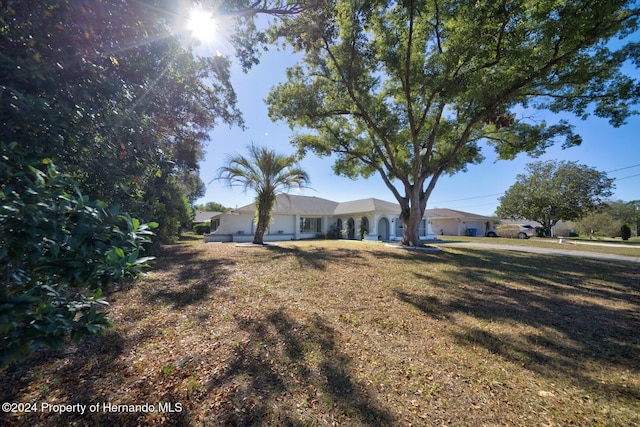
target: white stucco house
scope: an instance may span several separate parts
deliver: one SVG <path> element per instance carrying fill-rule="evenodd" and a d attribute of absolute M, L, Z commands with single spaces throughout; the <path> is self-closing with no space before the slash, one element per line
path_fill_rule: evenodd
<path fill-rule="evenodd" d="M 441 208 L 427 209 L 424 216 L 429 218 L 432 228 L 437 235 L 461 236 L 465 235 L 478 236 L 484 236 L 488 230 L 493 227 L 493 219 L 489 217 L 451 209 Z"/>
<path fill-rule="evenodd" d="M 317 197 L 293 195 L 279 195 L 276 201 L 271 224 L 264 236 L 264 241 L 275 241 L 309 239 L 324 235 L 336 229 L 342 238 L 356 240 L 387 241 L 400 240 L 403 234 L 402 224 L 399 219 L 400 209 L 398 204 L 373 198 L 362 199 L 340 203 Z M 250 204 L 231 211 L 215 215 L 211 220 L 211 233 L 204 236 L 206 242 L 247 242 L 252 240 L 255 232 L 255 204 Z M 492 219 L 452 210 L 465 215 L 461 216 L 462 220 L 458 223 L 456 219 L 435 216 L 439 228 L 434 227 L 429 212 L 435 210 L 427 210 L 421 224 L 420 235 L 423 240 L 431 240 L 437 237 L 433 230 L 441 230 L 446 225 L 447 234 L 461 235 L 466 234 L 467 225 L 478 226 Z M 456 233 L 447 233 L 455 228 Z"/>

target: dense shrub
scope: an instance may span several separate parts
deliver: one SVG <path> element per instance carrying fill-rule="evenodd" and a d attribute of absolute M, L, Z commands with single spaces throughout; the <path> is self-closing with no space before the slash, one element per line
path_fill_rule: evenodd
<path fill-rule="evenodd" d="M 631 235 L 631 229 L 627 224 L 623 224 L 620 229 L 621 233 L 622 240 L 626 241 L 630 239 Z"/>
<path fill-rule="evenodd" d="M 1 335 L 0 368 L 27 355 L 41 346 L 60 348 L 68 337 L 78 342 L 84 335 L 99 335 L 108 324 L 104 309 L 107 303 L 102 296 L 103 288 L 126 278 L 134 278 L 144 270 L 151 257 L 139 257 L 144 244 L 149 242 L 155 223 L 143 224 L 126 214 L 119 213 L 117 209 L 108 209 L 101 201 L 90 201 L 67 176 L 59 174 L 48 159 L 38 161 L 12 158 L 17 145 L 1 147 L 5 155 L 0 157 L 0 330 Z"/>
<path fill-rule="evenodd" d="M 338 226 L 336 222 L 332 223 L 326 235 L 327 240 L 328 239 L 340 239 L 342 236 L 342 232 Z"/>
<path fill-rule="evenodd" d="M 543 227 L 537 226 L 539 227 L 535 227 L 536 237 L 547 237 L 545 229 Z"/>
<path fill-rule="evenodd" d="M 200 223 L 193 226 L 192 231 L 196 234 L 203 235 L 211 232 L 211 228 L 210 223 L 206 222 L 208 223 Z"/>

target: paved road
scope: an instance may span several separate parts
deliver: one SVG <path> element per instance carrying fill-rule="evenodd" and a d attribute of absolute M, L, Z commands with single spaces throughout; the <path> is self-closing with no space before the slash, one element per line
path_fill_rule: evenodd
<path fill-rule="evenodd" d="M 566 256 L 581 257 L 601 260 L 640 263 L 640 256 L 631 256 L 592 252 L 583 251 L 559 248 L 558 249 L 548 248 L 517 246 L 472 242 L 448 242 L 444 241 L 438 245 L 449 246 L 473 247 L 480 248 L 488 248 L 502 250 L 516 251 L 549 255 Z"/>

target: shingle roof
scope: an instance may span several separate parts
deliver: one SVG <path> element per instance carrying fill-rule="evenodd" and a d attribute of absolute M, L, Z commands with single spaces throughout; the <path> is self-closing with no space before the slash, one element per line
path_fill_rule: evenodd
<path fill-rule="evenodd" d="M 221 212 L 204 211 L 196 210 L 195 215 L 193 221 L 195 223 L 201 223 L 209 221 L 212 217 L 219 215 Z"/>
<path fill-rule="evenodd" d="M 288 195 L 277 195 L 276 204 L 272 214 L 285 214 L 298 213 L 324 215 L 332 215 L 338 203 L 330 200 L 310 196 Z M 239 208 L 235 210 L 236 212 L 251 213 L 255 212 L 255 203 L 253 203 Z"/>
<path fill-rule="evenodd" d="M 371 212 L 395 214 L 396 215 L 400 213 L 400 206 L 397 204 L 373 198 L 368 198 L 352 201 L 339 203 L 334 212 L 337 215 Z"/>
<path fill-rule="evenodd" d="M 479 219 L 486 220 L 490 220 L 493 218 L 489 217 L 480 215 L 456 210 L 444 208 L 437 208 L 433 209 L 426 209 L 425 216 L 431 219 L 443 219 L 460 218 Z"/>
<path fill-rule="evenodd" d="M 400 214 L 400 207 L 398 204 L 373 198 L 369 198 L 339 203 L 329 200 L 313 196 L 287 195 L 286 194 L 277 196 L 276 203 L 273 214 L 341 215 L 345 215 L 372 212 L 396 215 Z M 492 218 L 476 214 L 451 209 L 441 208 L 427 209 L 425 213 L 425 217 L 436 219 L 456 218 L 461 218 L 485 220 L 491 220 Z M 255 204 L 252 203 L 245 206 L 235 209 L 234 212 L 243 213 L 255 213 Z"/>

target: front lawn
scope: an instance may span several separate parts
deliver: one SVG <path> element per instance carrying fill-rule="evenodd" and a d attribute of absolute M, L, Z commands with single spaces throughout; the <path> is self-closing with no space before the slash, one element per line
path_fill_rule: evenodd
<path fill-rule="evenodd" d="M 547 248 L 590 252 L 605 253 L 620 255 L 640 257 L 640 247 L 635 240 L 626 242 L 620 240 L 616 241 L 607 241 L 566 238 L 563 244 L 559 243 L 559 238 L 543 238 L 535 237 L 528 239 L 506 238 L 455 236 L 437 236 L 445 242 L 469 242 L 518 246 Z"/>
<path fill-rule="evenodd" d="M 231 244 L 181 243 L 164 247 L 150 276 L 110 293 L 112 327 L 103 338 L 91 338 L 60 353 L 43 350 L 27 361 L 0 372 L 0 394 L 3 402 L 30 402 L 48 410 L 53 404 L 88 405 L 84 415 L 72 406 L 66 414 L 51 410 L 0 415 L 2 425 L 278 425 L 385 425 L 394 426 L 425 425 L 640 425 L 640 265 L 446 246 L 441 253 L 400 250 L 373 243 L 338 241 L 284 242 L 278 247 L 237 247 Z"/>

